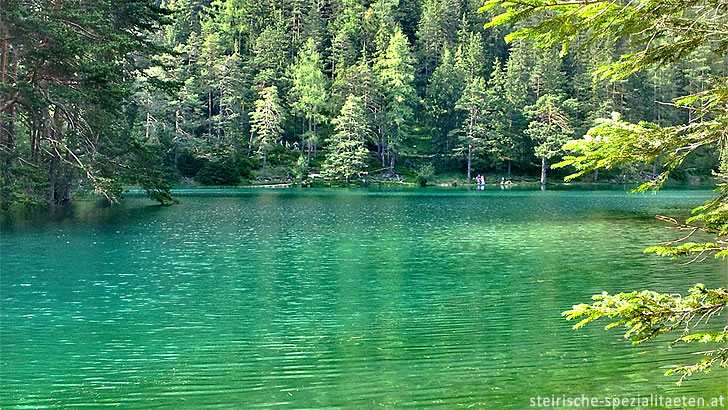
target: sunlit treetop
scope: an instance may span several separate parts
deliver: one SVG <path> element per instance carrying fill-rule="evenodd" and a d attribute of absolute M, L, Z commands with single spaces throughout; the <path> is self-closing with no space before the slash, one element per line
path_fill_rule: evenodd
<path fill-rule="evenodd" d="M 709 44 L 716 57 L 726 55 L 728 47 L 728 5 L 724 1 L 708 0 L 689 1 L 685 0 L 651 0 L 613 1 L 603 0 L 567 1 L 533 0 L 514 1 L 488 0 L 480 11 L 485 11 L 500 6 L 505 11 L 494 17 L 485 27 L 524 21 L 541 12 L 547 12 L 547 18 L 513 32 L 507 37 L 507 41 L 526 38 L 535 39 L 539 45 L 547 47 L 561 44 L 563 54 L 572 41 L 584 34 L 592 40 L 602 37 L 628 37 L 634 51 L 623 55 L 620 61 L 601 70 L 601 75 L 621 78 L 656 64 L 669 64 L 685 57 L 701 45 Z"/>

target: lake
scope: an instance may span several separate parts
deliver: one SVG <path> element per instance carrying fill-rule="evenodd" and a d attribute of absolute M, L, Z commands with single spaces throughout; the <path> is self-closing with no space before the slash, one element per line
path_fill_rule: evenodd
<path fill-rule="evenodd" d="M 3 408 L 35 408 L 44 406 L 230 408 L 364 408 L 385 407 L 527 409 L 533 396 L 664 396 L 728 397 L 725 370 L 692 377 L 679 388 L 664 373 L 669 366 L 694 360 L 682 346 L 668 351 L 669 337 L 635 346 L 623 339 L 624 329 L 604 330 L 602 321 L 575 332 L 559 313 L 603 290 L 615 292 L 643 289 L 684 293 L 697 281 L 716 288 L 728 284 L 727 263 L 711 260 L 686 266 L 642 252 L 645 247 L 680 236 L 653 217 L 656 213 L 683 217 L 711 196 L 706 190 L 668 190 L 653 194 L 629 195 L 622 190 L 429 190 L 292 189 L 178 191 L 181 204 L 162 208 L 141 197 L 129 197 L 118 207 L 104 208 L 81 202 L 72 218 L 3 225 L 0 249 L 0 403 Z"/>

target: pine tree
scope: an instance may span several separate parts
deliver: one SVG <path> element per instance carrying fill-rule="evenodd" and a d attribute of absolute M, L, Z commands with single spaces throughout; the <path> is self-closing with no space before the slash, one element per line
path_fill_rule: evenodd
<path fill-rule="evenodd" d="M 466 83 L 464 74 L 460 65 L 456 64 L 456 59 L 450 52 L 448 48 L 444 50 L 441 64 L 433 72 L 427 87 L 425 100 L 428 122 L 433 133 L 433 146 L 441 153 L 449 155 L 456 144 L 451 137 L 453 135 L 451 131 L 458 127 L 460 123 L 460 111 L 456 110 L 455 106 L 461 96 Z"/>
<path fill-rule="evenodd" d="M 465 75 L 466 81 L 470 81 L 478 77 L 484 76 L 485 68 L 486 55 L 483 43 L 482 37 L 479 33 L 467 32 L 461 42 L 461 48 L 458 54 L 457 64 Z"/>
<path fill-rule="evenodd" d="M 540 181 L 542 185 L 546 185 L 546 173 L 548 161 L 552 158 L 563 153 L 562 148 L 570 138 L 572 134 L 570 120 L 562 106 L 561 98 L 552 94 L 545 94 L 538 99 L 535 105 L 527 107 L 526 111 L 531 120 L 525 133 L 535 142 L 535 155 L 541 159 L 541 176 Z"/>
<path fill-rule="evenodd" d="M 487 117 L 487 121 L 485 127 L 491 141 L 490 152 L 494 160 L 500 162 L 507 162 L 508 170 L 508 176 L 511 177 L 511 162 L 515 159 L 518 152 L 520 143 L 516 133 L 512 132 L 512 120 L 514 112 L 508 99 L 506 73 L 503 69 L 500 62 L 497 58 L 494 62 L 494 67 L 487 85 L 487 89 L 485 94 L 484 107 Z"/>
<path fill-rule="evenodd" d="M 324 113 L 328 98 L 327 85 L 328 81 L 322 70 L 322 58 L 316 49 L 316 45 L 313 39 L 309 38 L 301 52 L 293 68 L 291 96 L 292 100 L 291 107 L 307 121 L 308 130 L 302 135 L 307 144 L 307 162 L 310 167 L 312 150 L 317 140 L 316 133 L 316 125 L 325 119 Z"/>
<path fill-rule="evenodd" d="M 268 149 L 274 144 L 281 135 L 282 131 L 282 113 L 279 100 L 277 87 L 273 85 L 262 89 L 259 93 L 259 99 L 254 102 L 255 110 L 250 113 L 251 121 L 251 135 L 254 135 L 257 145 L 263 156 L 263 161 L 262 176 L 266 177 L 267 155 Z"/>
<path fill-rule="evenodd" d="M 362 172 L 366 166 L 366 157 L 368 153 L 364 143 L 369 139 L 371 133 L 365 109 L 361 98 L 350 94 L 347 98 L 338 117 L 333 120 L 335 127 L 335 132 L 330 138 L 328 152 L 323 167 L 325 175 L 343 177 L 348 184 L 351 177 Z"/>
<path fill-rule="evenodd" d="M 422 11 L 418 25 L 417 32 L 417 44 L 419 49 L 419 53 L 423 56 L 424 74 L 426 78 L 432 71 L 439 61 L 442 54 L 446 48 L 453 48 L 457 40 L 457 26 L 459 21 L 460 9 L 460 2 L 455 2 L 448 0 L 426 0 L 422 7 Z"/>
<path fill-rule="evenodd" d="M 341 5 L 342 9 L 329 25 L 328 27 L 331 33 L 330 61 L 332 76 L 337 80 L 344 71 L 356 64 L 362 50 L 366 51 L 364 17 L 365 9 L 360 0 L 343 0 Z M 346 98 L 346 94 L 341 97 L 342 104 Z"/>
<path fill-rule="evenodd" d="M 255 40 L 253 48 L 253 60 L 256 66 L 258 72 L 255 80 L 256 84 L 261 84 L 265 86 L 274 84 L 280 86 L 280 80 L 282 79 L 289 61 L 291 38 L 287 33 L 287 27 L 286 22 L 280 10 L 276 10 L 273 15 L 272 20 L 265 28 Z"/>
<path fill-rule="evenodd" d="M 252 79 L 250 74 L 246 69 L 246 64 L 238 53 L 235 53 L 219 62 L 218 69 L 220 80 L 218 85 L 219 91 L 219 113 L 216 119 L 223 132 L 224 144 L 240 149 L 243 143 L 243 135 L 249 131 L 249 119 L 247 109 L 252 102 L 252 97 L 249 92 Z"/>
<path fill-rule="evenodd" d="M 401 31 L 394 17 L 397 8 L 399 4 L 399 0 L 374 0 L 364 14 L 365 29 L 364 42 L 364 48 L 368 54 L 378 58 L 385 54 L 390 40 L 397 30 Z"/>
<path fill-rule="evenodd" d="M 386 52 L 375 62 L 375 69 L 379 74 L 384 96 L 384 104 L 380 119 L 386 141 L 386 147 L 389 158 L 389 173 L 394 176 L 395 157 L 403 141 L 406 127 L 413 116 L 413 107 L 417 102 L 418 98 L 413 85 L 414 77 L 413 59 L 407 39 L 398 28 L 390 39 Z"/>
<path fill-rule="evenodd" d="M 144 129 L 133 129 L 139 113 L 146 123 L 148 112 L 135 105 L 133 88 L 137 74 L 144 75 L 152 72 L 146 69 L 158 65 L 156 57 L 165 55 L 169 50 L 151 41 L 151 36 L 169 22 L 169 11 L 159 8 L 154 1 L 139 0 L 132 4 L 123 2 L 24 2 L 12 0 L 2 2 L 0 29 L 0 174 L 3 178 L 1 203 L 4 210 L 12 202 L 44 203 L 51 206 L 70 201 L 79 178 L 113 204 L 121 196 L 122 184 L 140 184 L 153 199 L 163 202 L 171 201 L 157 142 L 146 138 Z"/>
<path fill-rule="evenodd" d="M 464 111 L 466 115 L 461 128 L 458 130 L 460 137 L 460 144 L 459 151 L 466 153 L 467 163 L 467 182 L 471 183 L 471 177 L 472 159 L 474 151 L 480 151 L 485 149 L 487 141 L 486 127 L 485 124 L 487 120 L 484 104 L 487 98 L 486 87 L 485 80 L 481 77 L 475 77 L 471 82 L 467 84 L 462 96 L 458 101 L 454 108 Z"/>

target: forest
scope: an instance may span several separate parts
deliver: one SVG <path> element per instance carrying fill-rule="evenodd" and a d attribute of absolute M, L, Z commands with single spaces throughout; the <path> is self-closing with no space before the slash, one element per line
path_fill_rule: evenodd
<path fill-rule="evenodd" d="M 319 0 L 315 1 L 211 0 L 45 2 L 8 0 L 3 2 L 0 102 L 4 209 L 13 203 L 56 204 L 93 192 L 115 203 L 125 187 L 141 187 L 160 203 L 172 200 L 168 188 L 181 184 L 231 185 L 279 182 L 336 184 L 415 180 L 424 185 L 436 175 L 450 175 L 467 183 L 483 172 L 493 181 L 519 176 L 546 183 L 547 179 L 560 180 L 566 172 L 551 176 L 550 166 L 563 158 L 565 142 L 583 137 L 599 118 L 610 118 L 615 111 L 627 122 L 645 121 L 662 126 L 690 123 L 692 113 L 671 103 L 676 97 L 706 90 L 710 76 L 726 74 L 726 59 L 713 59 L 709 45 L 698 46 L 687 58 L 610 82 L 593 73 L 631 50 L 629 40 L 576 38 L 568 50 L 558 44 L 536 47 L 533 40 L 506 42 L 510 33 L 547 17 L 532 16 L 529 21 L 485 27 L 498 11 L 480 11 L 482 0 Z M 652 166 L 625 167 L 587 176 L 587 180 L 619 181 L 656 178 L 660 165 L 657 159 Z M 700 150 L 672 176 L 684 180 L 709 175 L 717 166 L 717 154 Z"/>
<path fill-rule="evenodd" d="M 231 350 L 219 350 L 224 337 L 231 347 L 246 338 L 261 343 L 255 352 L 234 349 L 237 355 L 266 364 L 259 372 L 274 392 L 262 392 L 260 383 L 244 391 L 255 402 L 287 403 L 300 386 L 281 389 L 292 368 L 287 359 L 304 351 L 284 350 L 317 333 L 319 324 L 332 325 L 318 358 L 331 352 L 345 356 L 362 342 L 371 351 L 350 355 L 352 385 L 363 383 L 349 398 L 370 391 L 363 368 L 396 393 L 434 393 L 431 401 L 348 402 L 354 407 L 441 403 L 443 398 L 458 398 L 458 406 L 474 397 L 457 397 L 482 363 L 466 367 L 461 379 L 448 372 L 464 363 L 461 358 L 482 360 L 481 346 L 496 347 L 489 362 L 502 365 L 469 391 L 520 399 L 523 390 L 542 380 L 574 388 L 576 379 L 605 391 L 621 391 L 642 376 L 614 379 L 608 389 L 595 376 L 600 360 L 566 366 L 565 357 L 596 358 L 583 340 L 606 342 L 592 337 L 575 339 L 555 332 L 555 326 L 519 338 L 523 330 L 553 324 L 548 318 L 560 310 L 576 329 L 595 321 L 626 329 L 619 339 L 638 345 L 671 332 L 672 346 L 700 342 L 680 364 L 663 366 L 665 358 L 629 351 L 634 363 L 678 376 L 677 385 L 695 374 L 728 367 L 728 327 L 720 316 L 726 306 L 725 258 L 728 257 L 728 20 L 725 0 L 0 0 L 0 207 L 5 212 L 30 207 L 57 209 L 77 198 L 102 198 L 103 201 L 81 201 L 100 216 L 96 225 L 55 225 L 44 231 L 12 229 L 3 232 L 3 272 L 14 368 L 30 372 L 13 386 L 21 404 L 39 371 L 49 371 L 50 398 L 67 363 L 88 382 L 86 371 L 123 360 L 97 356 L 130 348 L 129 358 L 137 363 L 139 351 L 127 340 L 127 330 L 143 330 L 140 344 L 149 338 L 149 329 L 169 329 L 168 323 L 145 323 L 144 327 L 105 327 L 103 333 L 78 328 L 79 346 L 98 333 L 112 342 L 89 346 L 90 355 L 58 355 L 55 368 L 37 359 L 36 342 L 65 342 L 67 339 L 47 338 L 46 327 L 27 327 L 51 317 L 45 303 L 65 302 L 59 307 L 73 323 L 81 322 L 79 295 L 54 278 L 75 279 L 100 326 L 142 311 L 139 320 L 184 316 L 189 338 L 176 334 L 149 341 L 159 342 L 157 357 L 177 359 L 178 340 L 189 342 L 188 358 L 230 359 Z M 172 188 L 209 186 L 340 186 L 470 185 L 484 173 L 487 181 L 641 183 L 634 191 L 659 190 L 668 179 L 697 184 L 709 180 L 713 194 L 693 189 L 633 204 L 615 195 L 464 190 L 381 190 L 391 197 L 368 200 L 377 190 L 255 190 L 236 197 L 175 199 Z M 424 386 L 421 379 L 403 380 L 415 367 L 382 373 L 383 357 L 395 364 L 420 363 L 393 355 L 397 347 L 417 338 L 408 338 L 412 328 L 424 338 L 407 347 L 417 355 L 437 337 L 454 336 L 456 349 L 433 379 L 452 386 L 451 393 Z M 677 214 L 656 217 L 676 234 L 639 251 L 682 261 L 686 274 L 673 274 L 674 265 L 638 264 L 629 256 L 644 234 L 656 232 L 648 210 Z M 251 317 L 260 321 L 259 333 L 239 337 L 229 330 Z M 145 190 L 150 199 L 177 207 L 150 206 L 148 199 L 120 201 L 126 190 Z M 387 336 L 367 338 L 352 322 L 379 326 Z M 283 373 L 274 379 L 269 364 L 256 360 L 272 353 Z M 707 379 L 706 391 L 725 392 L 724 378 Z M 571 303 L 607 285 L 617 293 L 595 293 L 590 303 Z M 341 407 L 341 403 L 317 401 L 336 389 L 306 400 L 321 407 Z M 521 380 L 499 394 L 493 380 Z M 200 331 L 201 316 L 211 325 L 224 324 L 215 332 Z M 689 281 L 688 293 L 660 293 Z M 623 291 L 645 282 L 659 290 Z M 139 296 L 138 309 L 128 309 L 130 293 Z M 479 326 L 494 322 L 514 327 L 501 330 Z M 551 358 L 548 374 L 534 362 Z M 358 299 L 342 306 L 331 303 L 351 296 Z M 288 339 L 291 329 L 300 329 L 301 340 Z M 260 299 L 262 310 L 240 302 Z M 371 307 L 371 317 L 349 313 Z M 482 340 L 465 351 L 461 341 Z M 605 353 L 603 363 L 624 358 Z M 533 309 L 516 315 L 518 303 Z M 156 294 L 159 311 L 148 310 Z M 196 298 L 185 284 L 198 285 Z M 71 402 L 82 394 L 67 390 Z"/>

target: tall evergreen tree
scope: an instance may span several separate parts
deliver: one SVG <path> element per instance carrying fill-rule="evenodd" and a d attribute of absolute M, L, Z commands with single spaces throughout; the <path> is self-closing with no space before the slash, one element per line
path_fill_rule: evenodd
<path fill-rule="evenodd" d="M 402 145 L 408 123 L 413 119 L 413 107 L 419 100 L 413 85 L 414 79 L 413 57 L 407 39 L 398 28 L 391 38 L 385 53 L 376 61 L 375 66 L 379 74 L 384 96 L 384 108 L 381 112 L 381 121 L 386 142 L 386 148 L 389 159 L 389 171 L 392 176 L 395 172 L 394 170 L 396 154 Z"/>
<path fill-rule="evenodd" d="M 466 113 L 462 126 L 458 131 L 460 136 L 460 144 L 459 151 L 465 152 L 467 160 L 467 182 L 471 183 L 471 176 L 472 160 L 474 151 L 478 152 L 482 152 L 486 147 L 487 142 L 486 125 L 487 118 L 484 104 L 487 98 L 486 83 L 482 77 L 475 77 L 471 82 L 467 84 L 462 96 L 454 107 Z"/>
<path fill-rule="evenodd" d="M 303 137 L 307 144 L 307 162 L 310 167 L 312 151 L 317 141 L 316 134 L 316 125 L 325 119 L 324 111 L 328 103 L 327 80 L 322 70 L 322 58 L 316 49 L 316 45 L 313 39 L 309 38 L 301 52 L 293 68 L 291 96 L 292 100 L 291 107 L 307 121 L 308 128 Z"/>
<path fill-rule="evenodd" d="M 324 171 L 327 175 L 343 177 L 348 184 L 351 177 L 360 173 L 365 169 L 367 152 L 365 145 L 371 133 L 365 109 L 361 98 L 350 94 L 347 98 L 341 110 L 340 115 L 333 120 L 335 127 L 335 133 L 330 137 L 328 152 L 323 167 Z"/>
<path fill-rule="evenodd" d="M 259 149 L 263 156 L 262 176 L 266 177 L 267 159 L 268 149 L 274 144 L 281 135 L 282 131 L 282 112 L 278 95 L 278 88 L 273 85 L 262 89 L 259 93 L 259 99 L 254 102 L 255 110 L 250 113 L 251 121 L 251 135 L 253 135 Z"/>
<path fill-rule="evenodd" d="M 433 134 L 433 145 L 440 154 L 449 155 L 456 144 L 451 137 L 451 131 L 457 128 L 460 122 L 460 113 L 455 106 L 461 96 L 466 83 L 464 73 L 460 65 L 456 63 L 456 59 L 449 50 L 445 48 L 441 63 L 433 72 L 428 83 L 425 100 L 425 104 L 427 111 L 427 121 Z"/>
<path fill-rule="evenodd" d="M 494 62 L 494 67 L 487 85 L 483 106 L 487 116 L 487 121 L 485 125 L 486 132 L 491 143 L 489 147 L 489 152 L 493 160 L 499 162 L 507 162 L 508 176 L 511 177 L 511 162 L 515 159 L 519 149 L 520 142 L 518 136 L 513 132 L 512 127 L 513 110 L 508 99 L 506 73 L 501 66 L 500 61 L 496 58 Z"/>
<path fill-rule="evenodd" d="M 133 87 L 136 74 L 153 65 L 157 55 L 164 55 L 167 50 L 150 41 L 150 36 L 168 22 L 168 12 L 158 7 L 156 2 L 143 0 L 132 2 L 115 1 L 65 2 L 21 1 L 3 1 L 0 32 L 0 168 L 3 178 L 2 196 L 3 208 L 14 202 L 57 204 L 69 201 L 79 181 L 114 203 L 122 193 L 122 184 L 140 184 L 155 199 L 164 202 L 171 200 L 161 164 L 160 149 L 153 141 L 145 141 L 145 133 L 132 129 L 139 113 L 146 120 L 146 112 L 133 105 Z"/>
<path fill-rule="evenodd" d="M 546 185 L 546 173 L 549 160 L 554 157 L 563 153 L 562 146 L 570 139 L 572 132 L 570 124 L 570 120 L 562 106 L 561 99 L 553 94 L 545 94 L 540 97 L 535 104 L 526 108 L 526 111 L 531 121 L 525 133 L 536 143 L 535 154 L 541 161 L 541 174 L 540 181 L 542 185 Z"/>
<path fill-rule="evenodd" d="M 280 10 L 276 10 L 273 14 L 271 22 L 265 28 L 255 40 L 253 48 L 253 60 L 256 65 L 257 72 L 256 79 L 256 83 L 268 86 L 273 84 L 280 85 L 280 80 L 283 76 L 289 60 L 291 39 L 287 32 L 287 25 L 282 13 Z"/>
<path fill-rule="evenodd" d="M 453 48 L 457 41 L 457 27 L 459 22 L 460 12 L 460 2 L 448 0 L 427 0 L 423 3 L 422 10 L 418 25 L 417 37 L 419 52 L 423 58 L 424 72 L 425 78 L 429 75 L 440 60 L 441 55 L 446 48 Z"/>

